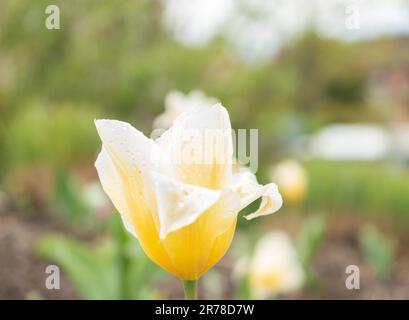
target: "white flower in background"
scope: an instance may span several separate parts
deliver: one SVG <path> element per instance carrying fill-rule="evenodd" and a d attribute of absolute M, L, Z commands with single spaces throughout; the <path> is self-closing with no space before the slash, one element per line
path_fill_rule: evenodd
<path fill-rule="evenodd" d="M 203 109 L 211 106 L 217 103 L 219 101 L 215 98 L 211 97 L 205 95 L 202 91 L 198 90 L 194 90 L 189 93 L 185 95 L 181 92 L 177 91 L 171 91 L 166 95 L 165 100 L 165 109 L 164 113 L 160 115 L 155 119 L 153 124 L 154 128 L 158 128 L 165 129 L 169 128 L 180 114 L 185 111 L 191 111 Z"/>
<path fill-rule="evenodd" d="M 294 160 L 285 160 L 280 163 L 276 166 L 272 168 L 271 172 L 271 176 L 276 182 L 279 187 L 284 199 L 288 202 L 293 203 L 297 203 L 302 201 L 305 197 L 307 192 L 308 186 L 308 178 L 307 174 L 305 170 L 301 164 Z"/>
<path fill-rule="evenodd" d="M 304 281 L 304 271 L 299 261 L 296 250 L 287 234 L 281 231 L 276 231 L 265 234 L 258 242 L 253 258 L 251 260 L 249 270 L 249 281 L 250 289 L 254 298 L 260 299 L 264 299 L 282 294 L 290 293 L 301 289 Z"/>
<path fill-rule="evenodd" d="M 86 202 L 91 208 L 95 209 L 104 205 L 107 203 L 108 199 L 101 186 L 100 183 L 96 182 L 86 184 L 83 188 L 83 197 Z"/>
<path fill-rule="evenodd" d="M 260 197 L 262 201 L 257 211 L 247 216 L 248 219 L 273 213 L 281 207 L 282 199 L 275 184 L 259 185 L 253 172 L 233 172 L 233 143 L 230 120 L 227 110 L 220 104 L 197 108 L 190 108 L 178 116 L 171 127 L 155 140 L 149 139 L 128 123 L 114 120 L 95 120 L 96 126 L 103 145 L 95 165 L 103 188 L 121 215 L 125 226 L 139 241 L 145 253 L 156 263 L 166 270 L 184 280 L 195 280 L 220 260 L 230 246 L 235 230 L 238 212 Z M 206 143 L 205 138 L 210 132 L 213 139 Z M 175 159 L 174 155 L 190 156 Z M 194 156 L 194 154 L 204 155 L 206 159 Z"/>
<path fill-rule="evenodd" d="M 95 212 L 97 216 L 101 218 L 108 218 L 113 211 L 113 208 L 109 199 L 102 188 L 100 183 L 96 182 L 91 182 L 93 183 L 86 184 L 83 188 L 82 196 L 87 205 Z"/>

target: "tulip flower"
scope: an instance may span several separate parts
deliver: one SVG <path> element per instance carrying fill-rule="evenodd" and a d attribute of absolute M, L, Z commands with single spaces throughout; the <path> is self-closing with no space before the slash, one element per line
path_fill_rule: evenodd
<path fill-rule="evenodd" d="M 256 247 L 255 253 L 250 263 L 249 278 L 250 289 L 253 296 L 259 299 L 262 299 L 287 293 L 293 292 L 301 288 L 305 278 L 303 269 L 299 261 L 297 253 L 295 248 L 287 234 L 281 231 L 276 231 L 265 234 L 259 241 Z"/>
<path fill-rule="evenodd" d="M 230 246 L 235 230 L 238 212 L 255 200 L 262 197 L 259 210 L 245 217 L 249 219 L 273 213 L 281 207 L 282 199 L 275 184 L 260 185 L 251 171 L 233 172 L 233 153 L 230 118 L 227 111 L 220 103 L 209 107 L 187 111 L 180 114 L 171 127 L 156 140 L 149 139 L 128 123 L 114 120 L 95 120 L 96 126 L 102 142 L 102 149 L 95 164 L 103 188 L 120 214 L 127 230 L 136 237 L 147 256 L 159 266 L 183 280 L 187 296 L 192 298 L 196 280 L 221 259 Z"/>
<path fill-rule="evenodd" d="M 202 91 L 198 90 L 194 90 L 189 93 L 185 95 L 181 92 L 177 91 L 171 91 L 166 95 L 165 100 L 165 112 L 155 118 L 153 125 L 155 129 L 156 128 L 167 129 L 172 125 L 174 121 L 182 112 L 187 111 L 194 111 L 195 108 L 199 110 L 213 105 L 219 101 L 215 98 L 211 97 L 205 95 Z"/>
<path fill-rule="evenodd" d="M 271 176 L 277 183 L 285 201 L 289 203 L 298 203 L 305 199 L 308 187 L 308 179 L 307 174 L 304 168 L 297 161 L 291 160 L 284 160 L 272 169 Z"/>

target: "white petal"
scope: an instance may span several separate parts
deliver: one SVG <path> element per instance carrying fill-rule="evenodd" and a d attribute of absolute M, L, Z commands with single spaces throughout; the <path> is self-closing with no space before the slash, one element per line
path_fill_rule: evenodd
<path fill-rule="evenodd" d="M 110 199 L 117 210 L 120 214 L 125 227 L 133 236 L 137 237 L 135 230 L 131 223 L 129 221 L 130 210 L 127 204 L 125 196 L 125 191 L 122 183 L 121 178 L 116 169 L 108 154 L 103 147 L 95 163 L 95 166 L 97 170 L 103 189 Z"/>
<path fill-rule="evenodd" d="M 242 171 L 233 175 L 232 189 L 240 194 L 241 202 L 240 210 L 246 207 L 258 198 L 262 197 L 261 203 L 257 211 L 246 216 L 249 220 L 259 216 L 267 215 L 275 212 L 280 209 L 283 201 L 276 184 L 272 183 L 265 185 L 259 185 L 254 174 L 249 171 Z"/>
<path fill-rule="evenodd" d="M 261 187 L 261 190 L 255 192 L 259 194 L 258 197 L 262 196 L 262 200 L 258 210 L 255 212 L 244 217 L 249 220 L 257 217 L 265 215 L 271 214 L 277 211 L 281 208 L 283 201 L 278 189 L 277 184 L 271 183 Z"/>
<path fill-rule="evenodd" d="M 138 238 L 134 227 L 127 219 L 125 216 L 126 215 L 121 215 L 122 221 L 125 228 L 130 234 L 136 238 Z"/>
<path fill-rule="evenodd" d="M 230 120 L 226 109 L 219 104 L 201 109 L 196 108 L 190 111 L 182 113 L 175 121 L 173 126 L 160 137 L 157 141 L 158 145 L 170 156 L 178 172 L 180 179 L 187 183 L 213 189 L 223 189 L 230 184 L 232 173 L 232 167 L 233 145 L 232 141 Z"/>
<path fill-rule="evenodd" d="M 166 174 L 171 175 L 172 171 L 170 160 L 156 144 L 153 140 L 148 139 L 144 134 L 127 123 L 115 120 L 95 120 L 97 130 L 105 148 L 116 167 L 126 171 L 128 174 L 138 172 L 142 173 L 153 170 Z"/>
<path fill-rule="evenodd" d="M 152 186 L 153 185 L 157 203 L 157 208 L 160 224 L 160 239 L 165 238 L 168 233 L 179 229 L 192 223 L 209 208 L 219 200 L 221 194 L 221 190 L 212 190 L 193 185 L 186 184 L 179 181 L 151 171 Z"/>
<path fill-rule="evenodd" d="M 97 120 L 95 123 L 105 149 L 109 155 L 126 188 L 127 196 L 138 202 L 143 201 L 148 208 L 153 210 L 155 204 L 150 191 L 151 187 L 149 184 L 149 172 L 152 170 L 171 176 L 173 175 L 173 169 L 170 159 L 154 141 L 147 138 L 143 134 L 128 123 L 114 120 Z"/>

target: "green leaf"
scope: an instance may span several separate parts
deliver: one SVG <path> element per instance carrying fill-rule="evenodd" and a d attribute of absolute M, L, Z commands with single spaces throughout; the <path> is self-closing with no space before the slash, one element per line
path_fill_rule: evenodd
<path fill-rule="evenodd" d="M 37 254 L 54 262 L 66 272 L 83 298 L 88 299 L 115 299 L 118 295 L 117 283 L 112 252 L 112 250 L 108 245 L 102 246 L 94 250 L 77 242 L 58 235 L 49 235 L 42 238 L 36 245 L 35 250 Z"/>
<path fill-rule="evenodd" d="M 126 231 L 123 225 L 119 214 L 115 214 L 112 218 L 112 226 L 115 239 L 116 249 L 116 265 L 119 279 L 120 293 L 122 299 L 128 299 L 153 298 L 152 291 L 152 285 L 154 281 L 160 279 L 160 277 L 164 275 L 164 272 L 147 258 L 137 240 Z"/>
<path fill-rule="evenodd" d="M 359 239 L 360 247 L 365 258 L 367 262 L 371 265 L 374 270 L 377 277 L 383 279 L 387 278 L 390 274 L 393 266 L 395 256 L 394 255 L 394 248 L 393 241 L 389 238 L 381 233 L 379 231 L 376 227 L 367 225 L 360 230 Z"/>
<path fill-rule="evenodd" d="M 317 252 L 324 239 L 325 229 L 325 222 L 323 218 L 318 216 L 314 216 L 307 219 L 302 226 L 297 239 L 297 246 L 299 257 L 301 262 L 304 266 L 309 265 Z"/>
<path fill-rule="evenodd" d="M 152 288 L 153 282 L 161 278 L 165 273 L 148 259 L 137 242 L 124 228 L 119 214 L 114 214 L 110 220 L 114 238 L 92 247 L 59 235 L 49 235 L 42 238 L 35 246 L 35 250 L 38 255 L 54 262 L 64 270 L 72 281 L 80 294 L 85 299 L 124 299 L 155 298 L 155 292 Z"/>
<path fill-rule="evenodd" d="M 300 262 L 303 267 L 306 277 L 306 286 L 312 288 L 316 288 L 319 284 L 319 280 L 312 267 L 312 262 L 318 251 L 324 239 L 325 233 L 325 222 L 323 218 L 319 216 L 314 216 L 307 219 L 302 226 L 297 239 L 297 249 L 298 255 Z"/>
<path fill-rule="evenodd" d="M 90 218 L 91 214 L 91 210 L 87 204 L 84 201 L 79 190 L 79 188 L 74 182 L 71 176 L 67 172 L 60 170 L 57 175 L 55 190 L 54 200 L 54 204 L 58 212 L 63 215 L 65 219 L 72 223 L 83 223 Z"/>

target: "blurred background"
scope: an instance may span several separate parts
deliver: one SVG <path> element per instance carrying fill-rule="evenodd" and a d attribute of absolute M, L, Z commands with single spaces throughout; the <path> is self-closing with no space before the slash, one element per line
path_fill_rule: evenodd
<path fill-rule="evenodd" d="M 259 159 L 257 176 L 260 182 L 276 181 L 284 198 L 284 206 L 278 213 L 249 222 L 239 216 L 238 229 L 230 252 L 200 281 L 200 298 L 270 298 L 409 299 L 409 1 L 365 0 L 346 1 L 256 0 L 154 0 L 110 1 L 88 0 L 52 1 L 2 0 L 0 7 L 0 299 L 119 299 L 182 298 L 182 287 L 178 280 L 162 271 L 145 257 L 137 242 L 125 232 L 109 201 L 101 190 L 93 164 L 101 146 L 93 122 L 93 118 L 110 118 L 128 121 L 149 136 L 154 119 L 170 104 L 169 92 L 178 90 L 179 103 L 206 95 L 217 98 L 229 111 L 233 128 L 258 128 Z M 60 290 L 46 289 L 46 267 L 52 263 L 61 268 Z M 60 8 L 60 30 L 47 30 L 45 9 L 51 3 Z M 359 267 L 359 289 L 348 289 L 348 266 Z"/>

